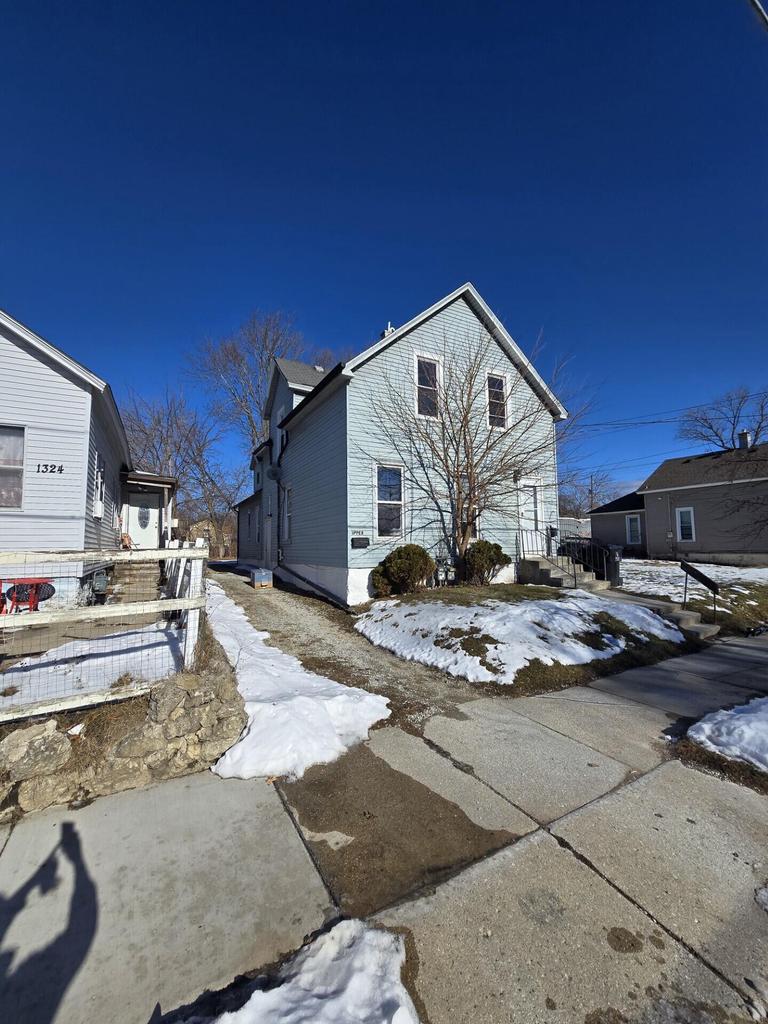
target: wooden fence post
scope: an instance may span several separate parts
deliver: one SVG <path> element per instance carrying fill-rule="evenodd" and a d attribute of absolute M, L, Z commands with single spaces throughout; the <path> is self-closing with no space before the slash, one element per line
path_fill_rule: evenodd
<path fill-rule="evenodd" d="M 195 609 L 188 612 L 186 625 L 184 655 L 184 666 L 186 670 L 192 670 L 199 631 L 200 609 Z M 203 582 L 204 559 L 189 560 L 189 596 L 197 596 L 202 592 Z M 206 542 L 202 539 L 198 539 L 194 547 L 204 547 Z"/>

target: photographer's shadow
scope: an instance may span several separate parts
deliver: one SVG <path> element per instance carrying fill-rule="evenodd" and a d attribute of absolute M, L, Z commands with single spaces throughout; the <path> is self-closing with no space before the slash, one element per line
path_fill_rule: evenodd
<path fill-rule="evenodd" d="M 24 912 L 29 897 L 37 888 L 42 898 L 54 891 L 60 884 L 59 872 L 60 858 L 68 860 L 72 867 L 74 875 L 66 927 L 49 944 L 20 960 L 13 949 L 5 949 L 0 954 L 0 1019 L 28 1024 L 53 1024 L 65 993 L 85 960 L 95 935 L 98 917 L 96 888 L 84 861 L 79 836 L 73 823 L 64 821 L 61 826 L 61 836 L 56 846 L 25 883 L 9 896 L 0 893 L 0 947 L 14 920 Z"/>

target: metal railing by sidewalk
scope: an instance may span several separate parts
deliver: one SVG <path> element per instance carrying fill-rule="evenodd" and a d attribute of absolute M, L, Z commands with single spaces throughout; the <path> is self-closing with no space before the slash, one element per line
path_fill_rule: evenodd
<path fill-rule="evenodd" d="M 169 547 L 155 550 L 55 551 L 0 551 L 0 722 L 130 697 L 150 689 L 158 681 L 193 666 L 205 599 L 203 577 L 208 550 L 203 544 L 183 546 L 176 541 Z"/>

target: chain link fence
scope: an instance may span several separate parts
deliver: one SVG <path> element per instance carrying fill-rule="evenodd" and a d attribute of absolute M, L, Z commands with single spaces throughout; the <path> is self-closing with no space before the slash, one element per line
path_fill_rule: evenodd
<path fill-rule="evenodd" d="M 174 546 L 155 551 L 0 552 L 0 722 L 58 710 L 129 697 L 149 689 L 154 683 L 193 665 L 204 598 L 203 573 L 209 550 L 201 544 L 181 547 L 177 541 Z"/>

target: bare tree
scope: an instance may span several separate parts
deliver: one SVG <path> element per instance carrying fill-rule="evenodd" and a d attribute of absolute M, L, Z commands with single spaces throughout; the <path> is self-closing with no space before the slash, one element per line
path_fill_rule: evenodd
<path fill-rule="evenodd" d="M 248 451 L 252 450 L 264 436 L 267 390 L 275 357 L 299 358 L 303 351 L 303 341 L 290 316 L 280 311 L 263 312 L 255 311 L 233 334 L 217 340 L 209 339 L 203 342 L 194 356 L 190 375 L 204 390 L 209 397 L 211 410 L 217 421 L 235 430 Z"/>
<path fill-rule="evenodd" d="M 461 569 L 467 549 L 476 535 L 479 516 L 492 512 L 515 527 L 518 523 L 520 492 L 526 478 L 539 477 L 546 481 L 545 486 L 555 487 L 554 426 L 539 394 L 500 357 L 495 341 L 484 334 L 466 339 L 457 356 L 456 346 L 445 341 L 436 361 L 418 360 L 414 369 L 407 359 L 400 373 L 384 378 L 370 437 L 358 450 L 367 459 L 381 463 L 384 452 L 402 468 L 402 481 L 409 493 L 413 530 L 438 531 L 449 555 Z M 496 374 L 488 369 L 498 363 L 500 368 Z"/>
<path fill-rule="evenodd" d="M 204 520 L 210 523 L 212 546 L 219 548 L 223 545 L 224 525 L 245 482 L 246 469 L 231 469 L 222 463 L 217 454 L 222 434 L 221 428 L 208 416 L 191 407 L 183 395 L 167 393 L 162 399 L 146 399 L 134 394 L 122 414 L 134 462 L 138 469 L 176 477 L 178 482 L 176 503 L 180 518 L 188 523 Z"/>
<path fill-rule="evenodd" d="M 559 498 L 561 515 L 577 518 L 584 518 L 591 509 L 611 501 L 619 496 L 619 489 L 608 472 L 599 470 L 585 475 L 579 471 L 571 471 L 560 478 Z"/>
<path fill-rule="evenodd" d="M 743 430 L 749 430 L 754 444 L 759 443 L 768 433 L 768 391 L 753 393 L 743 386 L 726 393 L 709 404 L 690 409 L 681 417 L 678 428 L 678 436 L 683 439 L 703 443 L 710 447 L 726 450 L 738 448 L 738 434 Z"/>

